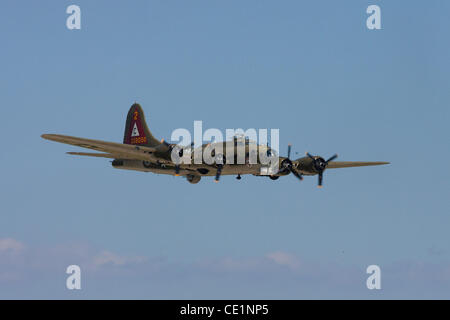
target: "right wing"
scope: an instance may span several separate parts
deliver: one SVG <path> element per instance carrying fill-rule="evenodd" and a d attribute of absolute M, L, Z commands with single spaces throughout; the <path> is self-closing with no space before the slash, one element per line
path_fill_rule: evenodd
<path fill-rule="evenodd" d="M 327 166 L 326 168 L 328 169 L 337 168 L 359 167 L 364 166 L 369 166 L 382 165 L 389 164 L 389 162 L 369 162 L 351 161 L 330 161 Z"/>
<path fill-rule="evenodd" d="M 139 160 L 152 161 L 158 160 L 158 158 L 153 155 L 155 148 L 142 146 L 138 146 L 105 141 L 88 139 L 69 136 L 52 134 L 43 134 L 41 137 L 45 139 L 57 142 L 81 147 L 103 152 L 103 154 L 99 153 L 69 153 L 72 154 L 88 156 L 119 158 Z"/>

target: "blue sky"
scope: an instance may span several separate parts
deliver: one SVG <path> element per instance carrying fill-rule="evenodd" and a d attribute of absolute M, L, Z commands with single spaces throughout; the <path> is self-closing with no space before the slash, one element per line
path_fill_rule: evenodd
<path fill-rule="evenodd" d="M 450 298 L 449 170 L 444 161 L 450 157 L 448 145 L 449 129 L 450 72 L 449 9 L 448 1 L 373 1 L 135 1 L 131 4 L 107 1 L 1 1 L 0 6 L 0 132 L 3 139 L 1 155 L 0 206 L 0 298 L 436 298 Z M 193 186 L 180 177 L 114 170 L 107 160 L 78 158 L 64 154 L 77 148 L 41 140 L 41 133 L 55 133 L 122 142 L 126 113 L 135 100 L 143 106 L 149 127 L 157 138 L 169 138 L 173 128 L 193 128 L 193 120 L 202 120 L 205 128 L 279 128 L 281 155 L 291 142 L 299 158 L 306 151 L 326 157 L 338 152 L 339 160 L 390 161 L 390 166 L 326 171 L 323 190 L 316 188 L 316 176 L 300 182 L 291 176 L 276 181 L 246 175 L 240 182 L 233 177 L 223 177 L 218 185 L 208 178 Z M 77 263 L 82 269 L 82 291 L 75 292 L 65 289 L 65 267 Z M 365 286 L 367 265 L 378 264 L 382 271 L 382 291 L 368 291 Z M 70 31 L 66 28 L 66 9 L 71 3 L 81 6 L 82 30 Z M 369 31 L 366 27 L 366 7 L 372 4 L 381 6 L 382 30 Z"/>

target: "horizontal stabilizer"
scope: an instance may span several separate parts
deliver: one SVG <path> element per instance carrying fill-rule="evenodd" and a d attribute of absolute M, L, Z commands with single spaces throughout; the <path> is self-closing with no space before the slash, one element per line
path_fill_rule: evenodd
<path fill-rule="evenodd" d="M 85 148 L 91 149 L 113 155 L 117 158 L 128 159 L 143 160 L 149 161 L 157 159 L 153 155 L 155 148 L 143 146 L 136 146 L 104 141 L 81 138 L 69 136 L 53 134 L 43 134 L 41 137 L 45 139 L 61 143 L 68 144 Z"/>

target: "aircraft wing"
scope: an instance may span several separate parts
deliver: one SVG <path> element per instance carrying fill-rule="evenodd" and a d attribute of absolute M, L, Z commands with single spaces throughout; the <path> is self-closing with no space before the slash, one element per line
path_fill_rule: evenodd
<path fill-rule="evenodd" d="M 41 137 L 45 139 L 57 142 L 81 147 L 99 151 L 104 153 L 71 153 L 69 154 L 110 158 L 120 158 L 140 160 L 151 161 L 151 160 L 155 161 L 158 159 L 152 154 L 155 152 L 155 148 L 142 146 L 138 146 L 105 141 L 88 139 L 69 136 L 53 134 L 43 134 Z"/>
<path fill-rule="evenodd" d="M 338 168 L 358 167 L 365 166 L 369 166 L 382 165 L 389 164 L 389 162 L 370 162 L 350 161 L 330 161 L 327 166 L 327 169 Z"/>
<path fill-rule="evenodd" d="M 98 157 L 116 159 L 118 158 L 123 159 L 134 159 L 131 155 L 131 157 L 129 156 L 116 154 L 106 153 L 95 153 L 77 152 L 68 152 L 66 153 L 72 155 L 87 156 Z"/>

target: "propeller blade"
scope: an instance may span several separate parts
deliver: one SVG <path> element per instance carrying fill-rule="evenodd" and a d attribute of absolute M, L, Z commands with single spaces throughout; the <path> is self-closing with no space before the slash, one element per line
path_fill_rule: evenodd
<path fill-rule="evenodd" d="M 327 160 L 326 161 L 327 165 L 328 163 L 328 162 L 332 161 L 338 157 L 338 155 L 336 154 L 334 155 Z"/>
<path fill-rule="evenodd" d="M 287 158 L 290 159 L 291 148 L 291 144 L 288 144 L 288 149 Z"/>
<path fill-rule="evenodd" d="M 323 177 L 323 173 L 321 171 L 318 175 L 318 187 L 321 188 L 322 186 Z"/>
<path fill-rule="evenodd" d="M 303 180 L 303 178 L 301 174 L 294 169 L 292 167 L 290 170 L 294 176 L 296 176 L 299 180 Z"/>
<path fill-rule="evenodd" d="M 220 177 L 222 169 L 222 165 L 219 165 L 217 169 L 217 172 L 215 178 L 215 182 L 219 182 Z"/>
<path fill-rule="evenodd" d="M 175 165 L 175 176 L 179 176 L 180 168 L 180 166 L 179 165 Z"/>
<path fill-rule="evenodd" d="M 306 152 L 306 155 L 313 160 L 315 160 L 313 156 L 308 152 Z"/>

